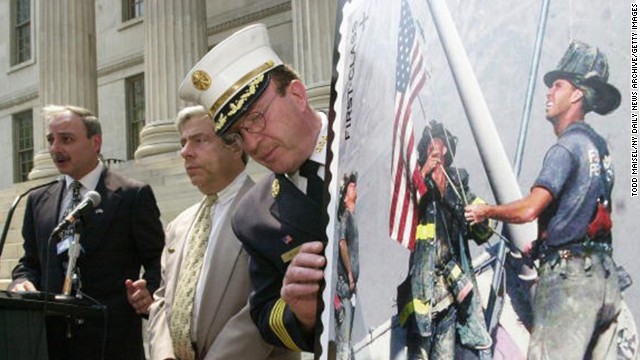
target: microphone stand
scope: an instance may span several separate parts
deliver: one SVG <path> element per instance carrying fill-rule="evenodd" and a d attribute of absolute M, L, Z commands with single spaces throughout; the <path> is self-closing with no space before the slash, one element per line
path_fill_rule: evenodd
<path fill-rule="evenodd" d="M 61 179 L 57 178 L 55 180 L 33 187 L 18 195 L 14 200 L 8 212 L 6 220 L 4 224 L 2 234 L 0 238 L 0 258 L 1 258 L 3 250 L 6 240 L 11 221 L 18 204 L 22 198 L 34 190 L 57 183 Z"/>
<path fill-rule="evenodd" d="M 76 264 L 81 250 L 80 239 L 80 235 L 82 231 L 83 222 L 81 218 L 78 218 L 74 224 L 74 233 L 72 242 L 68 250 L 68 262 L 62 290 L 62 294 L 56 295 L 56 300 L 73 300 L 75 297 L 71 295 L 73 289 L 78 290 L 79 286 L 79 280 L 76 271 Z"/>

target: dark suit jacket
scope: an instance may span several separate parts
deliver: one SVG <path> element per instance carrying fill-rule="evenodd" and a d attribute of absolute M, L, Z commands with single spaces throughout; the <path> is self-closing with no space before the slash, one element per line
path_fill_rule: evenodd
<path fill-rule="evenodd" d="M 314 343 L 313 334 L 305 334 L 299 329 L 297 320 L 293 313 L 280 297 L 280 291 L 285 272 L 298 247 L 304 242 L 313 241 L 326 241 L 325 225 L 326 221 L 326 213 L 320 205 L 311 199 L 301 191 L 283 175 L 270 174 L 257 183 L 246 196 L 241 199 L 232 220 L 233 230 L 250 256 L 250 275 L 254 290 L 250 300 L 252 317 L 265 340 L 274 345 L 298 351 L 313 351 Z"/>
<path fill-rule="evenodd" d="M 160 279 L 160 258 L 164 242 L 164 233 L 159 217 L 160 213 L 151 188 L 137 181 L 123 177 L 105 169 L 102 174 L 95 190 L 101 195 L 102 199 L 99 205 L 87 215 L 80 241 L 83 249 L 77 263 L 81 279 L 83 292 L 107 307 L 108 314 L 105 353 L 104 359 L 143 359 L 141 319 L 128 303 L 124 283 L 126 279 L 138 279 L 142 265 L 145 270 L 144 278 L 151 293 L 157 289 Z M 64 278 L 63 255 L 56 255 L 57 238 L 50 240 L 48 254 L 46 245 L 50 235 L 58 222 L 60 205 L 65 183 L 61 181 L 53 185 L 36 190 L 28 197 L 22 231 L 25 253 L 12 273 L 13 279 L 27 278 L 40 290 L 61 293 Z M 55 352 L 59 350 L 63 356 L 81 359 L 99 359 L 104 337 L 104 319 L 85 319 L 85 323 L 72 325 L 73 338 L 68 345 L 74 349 L 70 356 L 66 351 L 63 339 L 54 339 L 56 332 L 65 331 L 67 326 L 57 329 L 48 327 L 50 352 L 55 357 Z M 47 272 L 42 271 L 49 257 Z"/>

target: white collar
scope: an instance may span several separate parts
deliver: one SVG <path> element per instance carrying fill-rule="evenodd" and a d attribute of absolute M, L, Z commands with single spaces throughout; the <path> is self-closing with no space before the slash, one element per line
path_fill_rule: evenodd
<path fill-rule="evenodd" d="M 99 181 L 101 175 L 104 168 L 102 161 L 98 161 L 97 166 L 90 172 L 82 178 L 76 181 L 81 183 L 83 187 L 89 190 L 95 190 Z M 65 174 L 65 184 L 66 184 L 65 188 L 69 188 L 72 182 L 76 180 L 70 176 Z"/>
<path fill-rule="evenodd" d="M 234 180 L 223 189 L 217 193 L 218 199 L 218 203 L 226 203 L 234 199 L 235 196 L 243 185 L 248 176 L 247 170 L 244 170 L 236 176 Z"/>
<path fill-rule="evenodd" d="M 317 138 L 315 146 L 313 151 L 309 159 L 320 164 L 324 166 L 326 161 L 327 131 L 328 133 L 328 122 L 327 115 L 322 112 L 315 113 L 320 117 L 322 126 Z"/>

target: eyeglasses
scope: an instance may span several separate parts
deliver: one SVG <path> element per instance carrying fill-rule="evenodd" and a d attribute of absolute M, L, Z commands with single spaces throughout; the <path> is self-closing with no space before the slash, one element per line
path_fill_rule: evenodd
<path fill-rule="evenodd" d="M 258 133 L 264 130 L 266 126 L 266 119 L 265 115 L 278 94 L 275 94 L 262 111 L 254 111 L 247 114 L 239 120 L 235 131 L 222 135 L 221 138 L 223 141 L 224 145 L 235 150 L 243 150 L 244 146 L 244 142 L 242 134 L 243 130 L 248 133 Z"/>

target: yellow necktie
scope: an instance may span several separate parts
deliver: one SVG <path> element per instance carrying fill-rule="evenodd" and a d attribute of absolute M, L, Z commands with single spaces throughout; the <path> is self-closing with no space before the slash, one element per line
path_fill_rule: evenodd
<path fill-rule="evenodd" d="M 183 262 L 179 273 L 170 322 L 170 329 L 175 355 L 181 360 L 188 360 L 195 359 L 195 353 L 191 339 L 192 313 L 196 288 L 211 229 L 211 211 L 213 204 L 218 200 L 215 194 L 206 196 L 197 212 L 193 227 L 188 240 L 187 256 L 183 258 Z"/>

